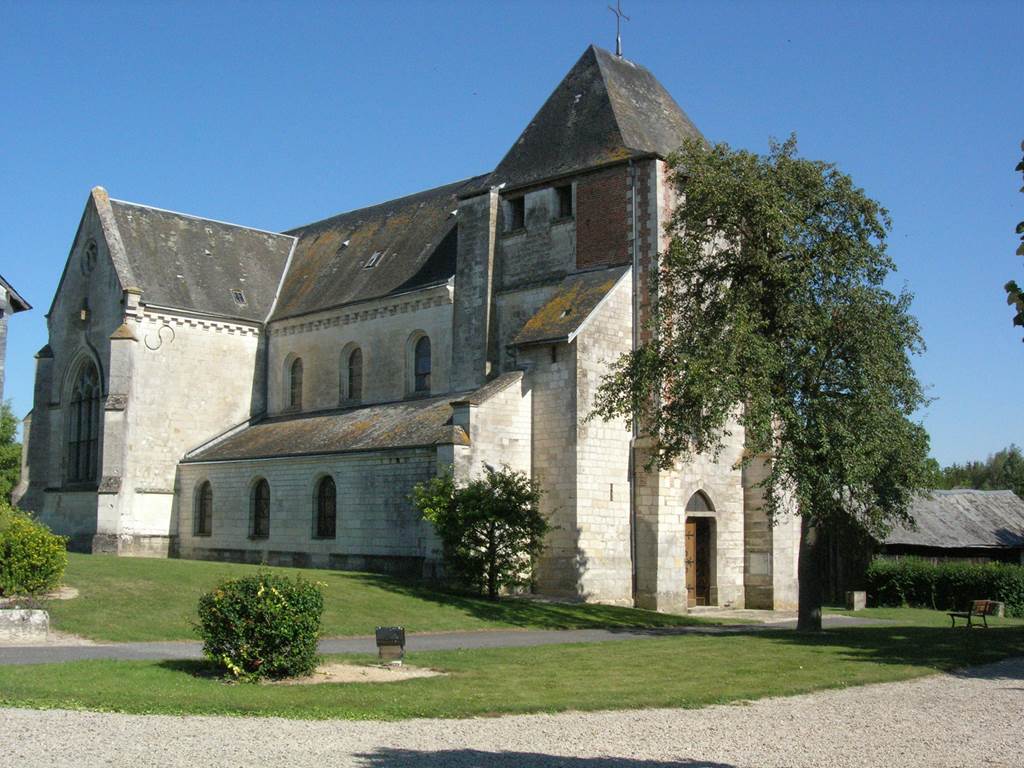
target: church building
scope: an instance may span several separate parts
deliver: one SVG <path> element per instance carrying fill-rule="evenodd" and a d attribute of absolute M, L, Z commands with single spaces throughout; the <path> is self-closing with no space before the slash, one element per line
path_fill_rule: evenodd
<path fill-rule="evenodd" d="M 542 594 L 673 611 L 692 606 L 795 608 L 799 519 L 795 514 L 770 525 L 760 502 L 764 460 L 741 466 L 743 431 L 737 426 L 719 456 L 697 456 L 668 470 L 645 469 L 650 447 L 625 424 L 588 420 L 599 383 L 613 361 L 643 339 L 652 271 L 668 237 L 664 228 L 676 201 L 665 158 L 698 130 L 649 70 L 592 45 L 575 64 L 492 172 L 277 233 L 113 199 L 100 186 L 91 191 L 48 317 L 49 340 L 37 355 L 34 407 L 25 428 L 25 464 L 17 501 L 82 551 L 379 571 L 429 577 L 440 573 L 440 543 L 409 501 L 414 484 L 451 469 L 459 482 L 503 463 L 538 480 L 553 529 L 538 568 L 537 588 Z"/>

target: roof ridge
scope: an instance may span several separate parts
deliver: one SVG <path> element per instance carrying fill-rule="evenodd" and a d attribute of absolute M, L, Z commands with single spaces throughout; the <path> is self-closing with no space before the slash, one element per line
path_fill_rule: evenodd
<path fill-rule="evenodd" d="M 109 198 L 111 203 L 156 211 L 199 221 L 207 222 L 246 230 L 295 240 L 296 237 L 285 232 L 277 232 L 235 223 L 187 213 L 131 201 Z"/>
<path fill-rule="evenodd" d="M 406 201 L 419 196 L 437 192 L 449 187 L 464 186 L 476 181 L 485 179 L 490 176 L 492 172 L 475 175 L 422 190 L 368 205 L 339 212 L 318 220 L 287 229 L 284 233 L 293 233 L 335 220 L 341 217 L 350 215 L 364 211 L 368 211 L 395 203 Z"/>

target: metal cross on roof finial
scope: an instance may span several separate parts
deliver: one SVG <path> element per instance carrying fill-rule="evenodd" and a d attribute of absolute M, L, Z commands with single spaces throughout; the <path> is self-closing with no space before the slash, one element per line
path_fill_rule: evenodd
<path fill-rule="evenodd" d="M 616 8 L 612 8 L 609 4 L 608 9 L 616 15 L 616 55 L 622 58 L 621 33 L 621 20 L 624 19 L 628 21 L 631 19 L 622 12 L 621 5 L 621 0 L 617 0 Z"/>

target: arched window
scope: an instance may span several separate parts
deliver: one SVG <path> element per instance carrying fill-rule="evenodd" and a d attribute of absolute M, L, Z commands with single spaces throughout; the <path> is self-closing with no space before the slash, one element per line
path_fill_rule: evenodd
<path fill-rule="evenodd" d="M 205 481 L 200 485 L 196 498 L 194 522 L 194 534 L 201 536 L 210 536 L 212 531 L 213 496 L 211 482 Z"/>
<path fill-rule="evenodd" d="M 336 501 L 336 486 L 334 480 L 330 477 L 324 477 L 318 482 L 316 497 L 316 538 L 325 538 L 330 539 L 335 538 L 337 510 Z"/>
<path fill-rule="evenodd" d="M 703 491 L 696 491 L 690 498 L 686 505 L 686 512 L 713 512 L 714 508 L 710 500 Z"/>
<path fill-rule="evenodd" d="M 252 491 L 251 514 L 251 538 L 265 538 L 269 536 L 270 526 L 270 489 L 269 484 L 266 480 L 261 478 L 254 486 Z"/>
<path fill-rule="evenodd" d="M 348 399 L 357 401 L 362 399 L 363 381 L 363 370 L 361 349 L 357 347 L 349 353 L 347 364 L 347 387 Z"/>
<path fill-rule="evenodd" d="M 414 354 L 414 392 L 429 392 L 431 388 L 431 345 L 429 337 L 423 336 L 416 342 Z"/>
<path fill-rule="evenodd" d="M 301 409 L 302 405 L 303 372 L 303 364 L 301 358 L 297 358 L 292 362 L 290 370 L 290 386 L 289 407 L 297 409 Z"/>
<path fill-rule="evenodd" d="M 76 379 L 70 402 L 70 412 L 69 417 L 67 478 L 71 481 L 94 481 L 98 478 L 101 387 L 97 368 L 92 362 L 86 362 L 81 367 Z"/>

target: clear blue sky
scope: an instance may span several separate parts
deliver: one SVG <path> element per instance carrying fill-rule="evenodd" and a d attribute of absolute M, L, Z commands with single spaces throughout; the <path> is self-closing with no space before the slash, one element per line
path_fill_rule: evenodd
<path fill-rule="evenodd" d="M 31 408 L 34 353 L 46 342 L 45 315 L 91 186 L 102 185 L 115 197 L 276 231 L 491 169 L 589 43 L 614 47 L 614 18 L 603 0 L 556 2 L 189 3 L 0 2 L 0 64 L 3 104 L 0 114 L 0 271 L 36 308 L 10 319 L 7 392 L 19 417 Z M 1013 173 L 1024 132 L 1024 4 L 913 2 L 625 2 L 624 54 L 651 69 L 709 138 L 757 151 L 795 131 L 804 156 L 836 162 L 893 214 L 890 250 L 900 269 L 895 282 L 911 288 L 929 349 L 916 366 L 935 401 L 921 416 L 932 436 L 933 454 L 943 463 L 982 457 L 1012 442 L 1024 443 L 1024 345 L 1004 302 L 1003 283 L 1024 276 L 1012 228 L 1024 215 L 1019 174 Z"/>

